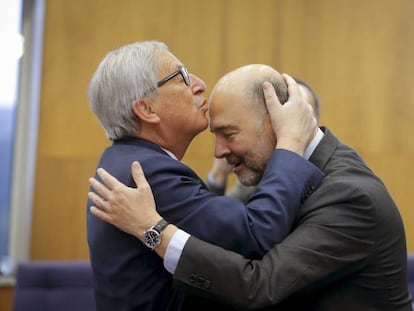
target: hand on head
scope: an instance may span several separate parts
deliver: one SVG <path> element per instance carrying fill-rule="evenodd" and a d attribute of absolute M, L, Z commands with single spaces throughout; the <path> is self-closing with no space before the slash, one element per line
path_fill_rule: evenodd
<path fill-rule="evenodd" d="M 311 105 L 303 100 L 298 85 L 293 78 L 286 74 L 282 74 L 288 86 L 289 98 L 287 102 L 282 105 L 279 100 L 271 83 L 267 82 L 263 83 L 263 88 L 266 104 L 277 140 L 276 148 L 281 148 L 290 150 L 299 154 L 303 155 L 305 149 L 316 133 L 317 123 Z"/>
<path fill-rule="evenodd" d="M 99 168 L 97 172 L 102 181 L 102 183 L 93 177 L 89 179 L 90 184 L 97 193 L 89 192 L 88 197 L 95 205 L 90 208 L 91 213 L 102 220 L 108 222 L 122 230 L 137 237 L 142 240 L 143 236 L 143 232 L 159 221 L 161 217 L 156 211 L 152 191 L 138 162 L 132 162 L 132 175 L 138 188 L 132 188 L 125 186 L 103 169 Z"/>

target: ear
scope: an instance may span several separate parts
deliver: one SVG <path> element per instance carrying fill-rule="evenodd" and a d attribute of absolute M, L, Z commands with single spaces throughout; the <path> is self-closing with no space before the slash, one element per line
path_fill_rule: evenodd
<path fill-rule="evenodd" d="M 153 102 L 145 99 L 141 99 L 133 104 L 132 109 L 136 116 L 141 120 L 145 122 L 155 124 L 160 122 L 160 118 L 156 112 L 153 106 Z"/>

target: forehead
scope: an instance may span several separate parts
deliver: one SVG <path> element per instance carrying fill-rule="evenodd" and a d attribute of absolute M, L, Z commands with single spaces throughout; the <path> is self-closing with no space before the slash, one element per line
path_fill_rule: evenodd
<path fill-rule="evenodd" d="M 178 67 L 182 65 L 182 64 L 177 58 L 177 57 L 170 52 L 168 51 L 163 51 L 160 53 L 159 60 L 159 71 L 161 76 L 168 74 L 176 70 L 177 70 Z"/>
<path fill-rule="evenodd" d="M 246 127 L 255 120 L 255 112 L 246 95 L 247 94 L 236 87 L 231 88 L 215 89 L 210 98 L 209 105 L 210 127 L 211 131 L 214 132 L 230 129 L 238 129 Z"/>

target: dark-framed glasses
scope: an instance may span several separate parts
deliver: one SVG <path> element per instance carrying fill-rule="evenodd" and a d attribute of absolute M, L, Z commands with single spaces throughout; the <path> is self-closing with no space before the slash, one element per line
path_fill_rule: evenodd
<path fill-rule="evenodd" d="M 185 84 L 188 86 L 191 84 L 189 74 L 187 70 L 184 66 L 180 66 L 178 70 L 170 74 L 164 78 L 157 82 L 157 87 L 160 87 L 176 76 L 179 75 L 181 75 L 183 79 Z"/>

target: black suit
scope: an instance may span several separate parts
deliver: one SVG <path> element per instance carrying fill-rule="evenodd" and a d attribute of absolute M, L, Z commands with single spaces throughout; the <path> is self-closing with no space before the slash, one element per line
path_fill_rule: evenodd
<path fill-rule="evenodd" d="M 275 246 L 259 261 L 248 260 L 237 254 L 206 243 L 191 236 L 185 247 L 174 276 L 180 286 L 191 286 L 193 291 L 219 297 L 239 306 L 254 308 L 269 307 L 276 310 L 344 310 L 349 311 L 388 310 L 411 310 L 410 297 L 407 290 L 406 247 L 404 228 L 398 209 L 381 181 L 366 165 L 356 152 L 343 144 L 328 129 L 324 129 L 325 135 L 309 160 L 322 169 L 326 176 L 321 185 L 302 205 L 290 235 L 279 244 Z M 200 286 L 194 281 L 194 277 L 208 281 L 211 287 L 207 289 Z"/>

